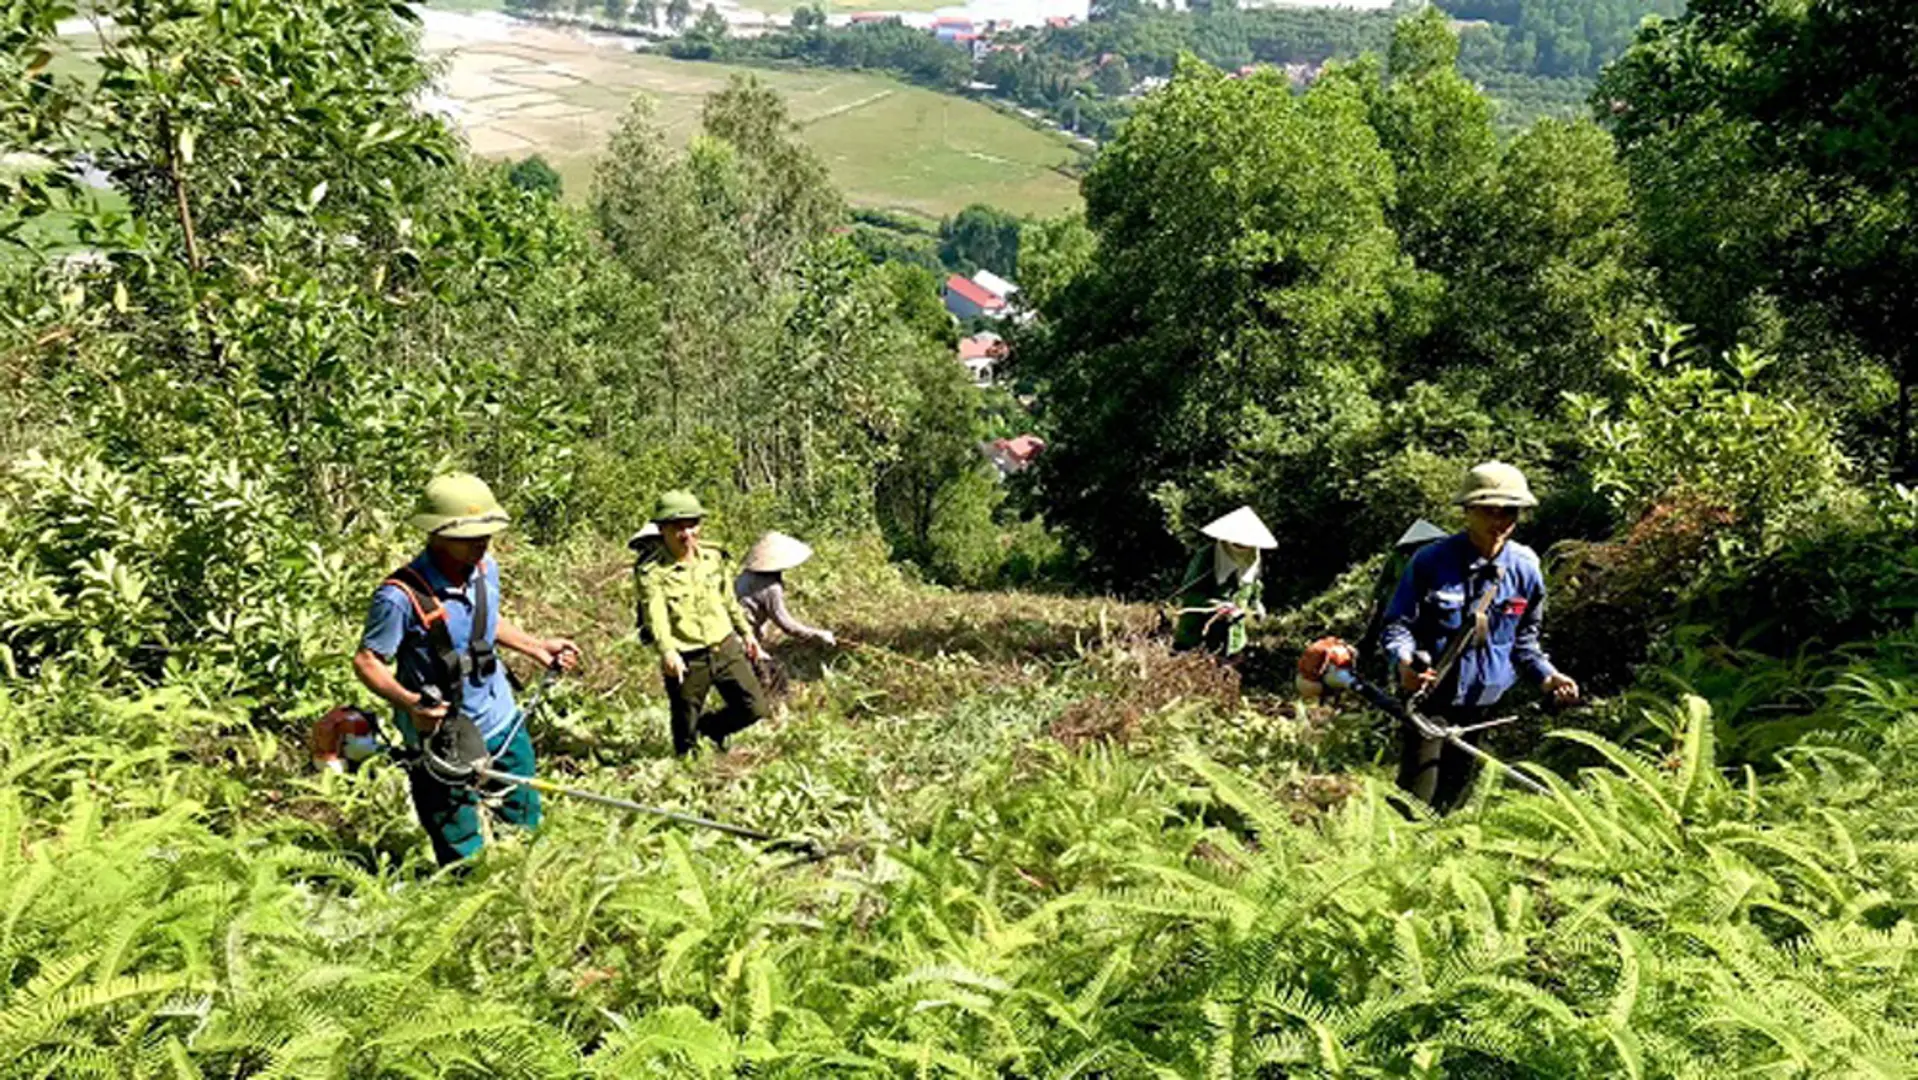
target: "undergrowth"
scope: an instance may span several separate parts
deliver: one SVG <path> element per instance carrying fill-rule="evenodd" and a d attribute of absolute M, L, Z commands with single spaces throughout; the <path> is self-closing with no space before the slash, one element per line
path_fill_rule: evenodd
<path fill-rule="evenodd" d="M 1649 709 L 1646 753 L 1567 728 L 1555 740 L 1592 763 L 1533 797 L 1487 782 L 1467 810 L 1438 822 L 1402 805 L 1368 760 L 1376 749 L 1362 713 L 1298 706 L 1161 646 L 1149 609 L 1093 600 L 944 592 L 892 582 L 869 560 L 829 553 L 797 578 L 795 603 L 859 644 L 836 650 L 781 645 L 795 686 L 779 718 L 741 736 L 732 753 L 679 763 L 666 756 L 665 717 L 644 652 L 615 644 L 625 619 L 616 557 L 536 552 L 509 566 L 510 603 L 539 594 L 542 616 L 572 615 L 594 658 L 580 679 L 560 684 L 534 726 L 550 774 L 590 787 L 825 843 L 825 861 L 555 799 L 538 838 L 504 837 L 462 873 L 434 873 L 397 770 L 377 762 L 351 776 L 312 775 L 292 732 L 177 689 L 75 705 L 14 687 L 0 703 L 0 1060 L 20 1076 L 1240 1076 L 1907 1075 L 1918 1054 L 1912 898 L 1918 894 L 1918 740 L 1900 670 L 1833 678 L 1829 707 L 1873 714 L 1848 745 L 1808 743 L 1783 752 L 1774 776 L 1716 769 L 1713 713 L 1698 696 Z"/>

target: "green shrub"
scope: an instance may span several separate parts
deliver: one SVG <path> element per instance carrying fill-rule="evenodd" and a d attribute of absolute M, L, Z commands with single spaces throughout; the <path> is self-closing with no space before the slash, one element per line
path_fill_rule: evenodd
<path fill-rule="evenodd" d="M 1744 348 L 1714 362 L 1699 361 L 1685 346 L 1686 330 L 1664 326 L 1655 344 L 1620 351 L 1611 362 L 1622 388 L 1617 406 L 1590 395 L 1567 395 L 1562 419 L 1584 438 L 1584 465 L 1594 489 L 1608 498 L 1624 520 L 1633 520 L 1670 492 L 1685 489 L 1734 509 L 1738 524 L 1726 534 L 1727 543 L 1757 554 L 1774 549 L 1788 536 L 1815 527 L 1819 521 L 1857 501 L 1846 485 L 1850 472 L 1830 418 L 1809 405 L 1757 390 L 1756 382 L 1770 361 Z"/>
<path fill-rule="evenodd" d="M 14 676 L 124 684 L 211 675 L 228 694 L 300 697 L 342 647 L 339 619 L 364 588 L 343 556 L 327 551 L 296 508 L 256 471 L 233 462 L 168 459 L 136 472 L 114 470 L 93 454 L 59 462 L 29 455 L 0 476 L 0 548 L 8 566 L 0 593 L 0 635 Z"/>

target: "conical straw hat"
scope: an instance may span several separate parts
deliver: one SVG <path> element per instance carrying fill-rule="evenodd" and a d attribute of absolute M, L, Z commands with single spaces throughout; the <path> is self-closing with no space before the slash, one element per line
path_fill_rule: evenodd
<path fill-rule="evenodd" d="M 1273 549 L 1277 547 L 1277 541 L 1263 522 L 1250 507 L 1241 507 L 1204 526 L 1201 531 L 1203 535 L 1219 541 L 1260 549 Z"/>
<path fill-rule="evenodd" d="M 745 570 L 766 573 L 783 571 L 799 566 L 812 556 L 813 551 L 807 544 L 795 538 L 776 531 L 771 531 L 762 536 L 748 552 L 743 565 Z"/>
<path fill-rule="evenodd" d="M 649 521 L 629 539 L 627 546 L 632 550 L 638 552 L 647 540 L 661 536 L 660 526 L 655 522 Z"/>
<path fill-rule="evenodd" d="M 1427 543 L 1446 538 L 1449 534 L 1439 527 L 1421 517 L 1415 521 L 1396 542 L 1395 547 L 1402 550 L 1422 546 Z"/>

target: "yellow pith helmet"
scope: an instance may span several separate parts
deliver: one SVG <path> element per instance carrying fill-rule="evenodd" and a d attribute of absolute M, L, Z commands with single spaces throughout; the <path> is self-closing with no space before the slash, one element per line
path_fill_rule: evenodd
<path fill-rule="evenodd" d="M 1480 464 L 1469 470 L 1463 479 L 1456 502 L 1461 506 L 1484 505 L 1510 507 L 1535 507 L 1537 503 L 1524 476 L 1516 467 L 1500 462 L 1493 461 Z"/>
<path fill-rule="evenodd" d="M 474 539 L 494 535 L 508 527 L 511 518 L 499 503 L 488 485 L 478 477 L 467 473 L 454 473 L 437 477 L 428 484 L 410 521 L 411 525 L 431 535 L 453 539 Z"/>

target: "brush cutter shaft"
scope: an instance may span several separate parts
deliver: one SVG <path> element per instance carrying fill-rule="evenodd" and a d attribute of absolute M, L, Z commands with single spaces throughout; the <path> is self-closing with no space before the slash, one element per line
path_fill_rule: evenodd
<path fill-rule="evenodd" d="M 1412 725 L 1424 738 L 1443 740 L 1482 762 L 1499 768 L 1528 790 L 1541 795 L 1549 794 L 1548 789 L 1535 780 L 1473 745 L 1462 736 L 1466 732 L 1493 725 L 1483 724 L 1467 728 L 1439 725 L 1399 701 L 1386 691 L 1359 677 L 1348 668 L 1334 666 L 1326 671 L 1323 681 L 1326 686 L 1336 689 L 1351 689 L 1379 710 Z"/>
<path fill-rule="evenodd" d="M 614 808 L 648 815 L 706 828 L 758 842 L 769 842 L 779 839 L 770 834 L 697 816 L 655 807 L 530 777 L 520 776 L 481 766 L 475 771 L 478 779 L 524 786 L 546 793 L 566 796 Z"/>

